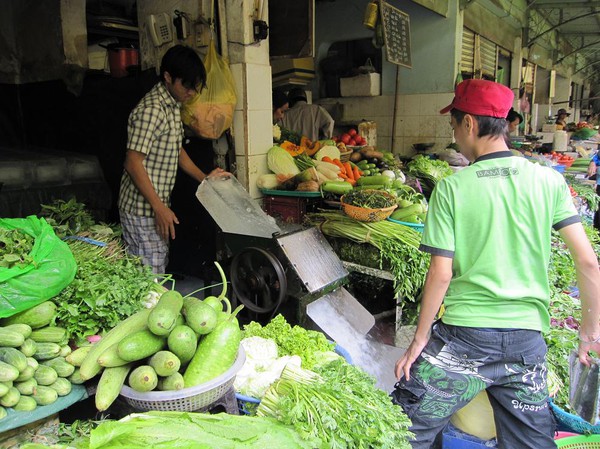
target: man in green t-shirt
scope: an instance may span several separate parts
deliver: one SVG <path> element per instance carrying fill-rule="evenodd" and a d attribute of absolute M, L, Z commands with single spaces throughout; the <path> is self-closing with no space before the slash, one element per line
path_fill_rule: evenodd
<path fill-rule="evenodd" d="M 431 448 L 453 413 L 471 401 L 481 390 L 486 390 L 494 411 L 499 447 L 515 449 L 554 448 L 554 424 L 547 404 L 548 394 L 545 362 L 546 346 L 541 333 L 549 328 L 549 290 L 547 270 L 550 256 L 551 228 L 558 230 L 575 262 L 582 307 L 579 354 L 582 363 L 589 363 L 588 350 L 600 351 L 600 277 L 597 260 L 574 207 L 565 181 L 558 172 L 513 156 L 506 145 L 507 124 L 505 118 L 513 103 L 513 92 L 503 85 L 483 80 L 467 80 L 457 85 L 454 101 L 440 113 L 451 113 L 451 126 L 462 153 L 473 163 L 469 167 L 441 181 L 432 194 L 421 250 L 431 253 L 431 262 L 425 285 L 417 329 L 413 341 L 396 365 L 397 386 L 391 396 L 394 402 L 403 407 L 412 422 L 411 431 L 415 433 L 413 448 Z M 445 311 L 440 321 L 433 323 L 443 300 Z"/>

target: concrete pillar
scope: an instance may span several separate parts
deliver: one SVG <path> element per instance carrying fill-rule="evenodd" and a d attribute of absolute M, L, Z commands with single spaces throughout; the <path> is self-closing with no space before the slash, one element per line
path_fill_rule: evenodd
<path fill-rule="evenodd" d="M 228 51 L 230 65 L 236 84 L 238 100 L 235 110 L 232 129 L 235 143 L 237 178 L 256 199 L 261 194 L 256 187 L 256 180 L 261 174 L 268 173 L 266 154 L 272 145 L 272 89 L 268 39 L 254 43 L 253 31 L 254 9 L 255 4 L 254 0 L 225 0 L 226 11 Z M 264 4 L 263 9 L 268 10 L 267 0 L 263 0 Z"/>

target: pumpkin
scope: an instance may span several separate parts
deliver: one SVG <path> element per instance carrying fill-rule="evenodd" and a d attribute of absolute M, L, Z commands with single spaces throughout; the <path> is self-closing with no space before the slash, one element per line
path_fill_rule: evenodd
<path fill-rule="evenodd" d="M 295 157 L 301 154 L 305 151 L 303 147 L 302 146 L 298 146 L 289 141 L 284 141 L 283 143 L 279 144 L 279 146 L 292 156 Z"/>
<path fill-rule="evenodd" d="M 318 141 L 313 142 L 305 136 L 301 137 L 300 147 L 305 149 L 304 150 L 304 154 L 305 153 L 309 156 L 313 156 L 321 147 L 321 143 Z"/>

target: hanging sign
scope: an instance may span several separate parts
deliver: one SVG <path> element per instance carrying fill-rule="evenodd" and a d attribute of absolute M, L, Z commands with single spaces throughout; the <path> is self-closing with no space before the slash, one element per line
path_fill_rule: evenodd
<path fill-rule="evenodd" d="M 386 49 L 386 59 L 391 63 L 411 68 L 410 23 L 409 15 L 382 0 L 380 2 L 380 16 L 383 29 L 384 41 Z"/>

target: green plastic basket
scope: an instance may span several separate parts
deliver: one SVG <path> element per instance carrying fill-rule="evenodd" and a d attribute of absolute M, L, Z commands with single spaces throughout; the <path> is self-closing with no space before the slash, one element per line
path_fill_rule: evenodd
<path fill-rule="evenodd" d="M 572 449 L 600 449 L 600 435 L 578 435 L 559 439 L 555 441 L 557 448 Z"/>

